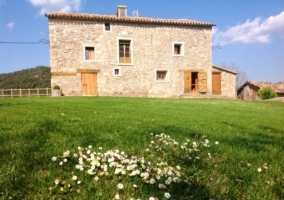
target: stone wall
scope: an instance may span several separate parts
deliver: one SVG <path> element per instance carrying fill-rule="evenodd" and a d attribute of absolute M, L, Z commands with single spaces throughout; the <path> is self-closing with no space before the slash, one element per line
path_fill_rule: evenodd
<path fill-rule="evenodd" d="M 212 68 L 212 36 L 211 27 L 183 26 L 161 25 L 137 24 L 115 22 L 111 23 L 111 31 L 108 32 L 104 31 L 104 22 L 98 21 L 91 21 L 61 20 L 49 19 L 50 53 L 51 72 L 56 75 L 52 76 L 51 85 L 59 84 L 62 89 L 64 95 L 81 95 L 81 73 L 77 71 L 86 69 L 91 70 L 97 70 L 97 84 L 99 96 L 134 96 L 157 97 L 177 97 L 183 94 L 184 90 L 184 79 L 183 70 L 190 70 L 203 71 L 207 72 L 207 81 L 208 87 L 206 95 L 210 95 L 212 92 L 211 78 Z M 131 39 L 133 50 L 133 63 L 129 65 L 118 64 L 118 39 Z M 91 45 L 95 47 L 95 62 L 84 61 L 84 45 Z M 173 42 L 182 42 L 184 46 L 184 56 L 173 56 Z M 156 70 L 160 69 L 167 70 L 168 79 L 164 82 L 156 82 Z M 114 67 L 119 67 L 121 71 L 121 76 L 113 76 L 113 69 Z M 229 93 L 228 85 L 224 85 L 224 92 Z M 229 79 L 230 75 L 224 75 Z"/>
<path fill-rule="evenodd" d="M 232 98 L 234 99 L 237 98 L 236 87 L 236 74 L 226 70 L 222 70 L 220 67 L 219 69 L 213 68 L 212 72 L 217 72 L 221 73 L 221 96 Z"/>

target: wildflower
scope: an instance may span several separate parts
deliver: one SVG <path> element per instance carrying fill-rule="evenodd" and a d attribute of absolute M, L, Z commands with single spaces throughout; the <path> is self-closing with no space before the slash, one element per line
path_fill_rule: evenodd
<path fill-rule="evenodd" d="M 267 170 L 268 168 L 267 163 L 264 163 L 263 168 Z"/>
<path fill-rule="evenodd" d="M 156 182 L 154 178 L 151 178 L 150 180 L 150 184 L 155 184 Z"/>
<path fill-rule="evenodd" d="M 78 156 L 78 154 L 74 153 L 73 156 L 75 158 L 79 157 Z"/>
<path fill-rule="evenodd" d="M 92 147 L 92 145 L 89 145 L 88 148 L 91 149 Z"/>
<path fill-rule="evenodd" d="M 217 141 L 216 140 L 215 145 L 218 145 L 220 143 Z"/>
<path fill-rule="evenodd" d="M 55 179 L 55 184 L 58 185 L 60 181 L 58 180 L 60 179 Z"/>
<path fill-rule="evenodd" d="M 174 177 L 173 180 L 175 183 L 179 182 L 181 180 L 177 177 Z"/>
<path fill-rule="evenodd" d="M 63 165 L 63 164 L 62 160 L 59 164 L 59 165 Z"/>
<path fill-rule="evenodd" d="M 66 113 L 61 113 L 62 116 L 66 115 L 64 114 Z"/>
<path fill-rule="evenodd" d="M 52 156 L 52 161 L 56 161 L 57 159 L 58 158 L 54 156 L 53 158 Z"/>
<path fill-rule="evenodd" d="M 77 181 L 77 184 L 81 184 L 81 181 Z"/>
<path fill-rule="evenodd" d="M 249 163 L 246 165 L 249 167 L 252 165 Z"/>
<path fill-rule="evenodd" d="M 139 187 L 135 184 L 132 186 L 135 188 Z"/>
<path fill-rule="evenodd" d="M 67 161 L 66 157 L 64 160 L 63 158 L 63 162 L 67 162 Z"/>
<path fill-rule="evenodd" d="M 98 175 L 97 177 L 96 175 L 94 178 L 94 181 L 98 181 L 99 179 Z"/>
<path fill-rule="evenodd" d="M 120 182 L 117 186 L 117 188 L 122 190 L 124 187 L 125 186 L 121 183 Z"/>
<path fill-rule="evenodd" d="M 73 176 L 72 178 L 74 181 L 77 180 L 78 177 L 77 176 Z"/>
<path fill-rule="evenodd" d="M 158 186 L 160 189 L 165 189 L 167 187 L 163 184 L 159 183 Z"/>
<path fill-rule="evenodd" d="M 155 200 L 155 198 L 154 197 L 150 197 L 149 200 Z"/>
<path fill-rule="evenodd" d="M 164 195 L 168 200 L 171 196 L 170 194 L 166 192 Z"/>
<path fill-rule="evenodd" d="M 116 195 L 115 193 L 115 199 L 118 200 L 120 199 L 118 192 Z"/>
<path fill-rule="evenodd" d="M 68 149 L 67 151 L 63 153 L 63 157 L 68 157 L 70 153 L 70 151 Z"/>
<path fill-rule="evenodd" d="M 260 168 L 258 168 L 257 171 L 260 172 L 263 170 Z"/>

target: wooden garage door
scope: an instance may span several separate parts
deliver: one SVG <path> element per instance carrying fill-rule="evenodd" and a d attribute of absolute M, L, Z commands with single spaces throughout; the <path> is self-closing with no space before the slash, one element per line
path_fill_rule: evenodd
<path fill-rule="evenodd" d="M 95 73 L 82 73 L 82 95 L 96 95 L 97 93 L 97 74 Z"/>
<path fill-rule="evenodd" d="M 212 73 L 212 94 L 215 95 L 221 95 L 221 73 Z"/>

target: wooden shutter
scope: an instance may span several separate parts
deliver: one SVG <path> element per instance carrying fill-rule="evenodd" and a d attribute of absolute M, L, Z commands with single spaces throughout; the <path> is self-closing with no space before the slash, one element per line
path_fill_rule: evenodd
<path fill-rule="evenodd" d="M 184 71 L 184 93 L 189 93 L 191 90 L 191 72 L 189 71 Z"/>
<path fill-rule="evenodd" d="M 119 43 L 119 62 L 122 63 L 131 63 L 131 48 L 130 50 L 131 41 L 127 40 L 120 40 Z"/>
<path fill-rule="evenodd" d="M 200 93 L 206 93 L 207 91 L 207 73 L 205 72 L 199 72 L 198 75 L 199 88 L 198 88 Z"/>

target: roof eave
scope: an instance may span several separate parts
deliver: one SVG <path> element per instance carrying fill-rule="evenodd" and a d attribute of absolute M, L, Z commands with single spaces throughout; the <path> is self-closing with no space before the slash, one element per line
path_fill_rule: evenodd
<path fill-rule="evenodd" d="M 162 19 L 149 18 L 129 17 L 121 17 L 113 16 L 101 15 L 81 14 L 76 15 L 71 15 L 67 13 L 49 13 L 44 15 L 49 19 L 53 19 L 74 20 L 95 21 L 101 21 L 120 22 L 131 23 L 152 24 L 165 24 L 170 25 L 189 26 L 193 26 L 212 27 L 217 25 L 213 23 L 200 22 L 196 21 L 182 21 L 176 20 Z"/>

